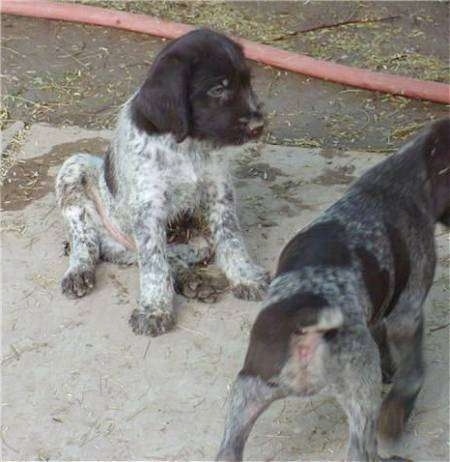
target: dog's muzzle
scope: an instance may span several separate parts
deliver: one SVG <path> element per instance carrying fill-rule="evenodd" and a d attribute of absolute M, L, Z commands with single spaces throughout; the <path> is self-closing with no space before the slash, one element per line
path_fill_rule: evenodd
<path fill-rule="evenodd" d="M 264 121 L 262 117 L 258 117 L 260 118 L 253 118 L 248 122 L 247 127 L 248 133 L 251 138 L 258 138 L 262 133 L 264 126 Z"/>
<path fill-rule="evenodd" d="M 264 126 L 264 120 L 262 115 L 254 115 L 256 116 L 246 117 L 240 118 L 239 121 L 244 125 L 246 134 L 250 138 L 258 138 L 262 133 Z"/>

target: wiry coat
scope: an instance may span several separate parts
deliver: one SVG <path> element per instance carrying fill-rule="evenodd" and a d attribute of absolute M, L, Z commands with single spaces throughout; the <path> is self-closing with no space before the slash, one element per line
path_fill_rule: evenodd
<path fill-rule="evenodd" d="M 379 460 L 376 441 L 377 420 L 380 434 L 387 438 L 397 438 L 401 433 L 423 383 L 424 367 L 422 353 L 423 321 L 422 307 L 433 280 L 436 261 L 434 238 L 435 225 L 438 221 L 450 226 L 450 118 L 434 123 L 395 154 L 371 169 L 352 185 L 345 195 L 290 241 L 281 254 L 276 275 L 269 289 L 268 296 L 253 326 L 245 362 L 233 388 L 229 413 L 218 459 L 241 460 L 245 442 L 256 419 L 272 401 L 289 395 L 306 396 L 320 392 L 335 396 L 346 412 L 349 424 L 348 460 L 369 461 Z M 381 384 L 382 372 L 385 382 L 392 382 L 391 389 L 381 405 Z"/>
<path fill-rule="evenodd" d="M 201 209 L 205 214 L 210 227 L 217 262 L 229 280 L 237 297 L 258 299 L 267 288 L 267 273 L 252 262 L 245 248 L 236 215 L 234 194 L 230 176 L 217 151 L 221 146 L 242 143 L 260 135 L 263 126 L 262 115 L 250 85 L 250 75 L 240 47 L 222 35 L 206 30 L 198 30 L 170 43 L 156 59 L 144 84 L 122 108 L 112 143 L 104 159 L 84 154 L 74 156 L 66 161 L 58 175 L 56 185 L 57 197 L 71 237 L 72 249 L 69 268 L 62 281 L 63 291 L 69 295 L 82 296 L 93 288 L 96 262 L 100 258 L 117 262 L 138 262 L 140 270 L 140 306 L 133 312 L 130 323 L 135 333 L 157 335 L 169 330 L 174 323 L 173 300 L 173 277 L 170 263 L 182 255 L 191 263 L 205 258 L 205 252 L 196 252 L 186 246 L 166 246 L 166 224 L 181 214 Z"/>

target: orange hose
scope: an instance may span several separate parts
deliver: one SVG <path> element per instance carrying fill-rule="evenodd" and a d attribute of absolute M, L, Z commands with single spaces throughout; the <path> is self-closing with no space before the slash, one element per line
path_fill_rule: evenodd
<path fill-rule="evenodd" d="M 252 60 L 286 70 L 338 83 L 366 89 L 400 95 L 405 97 L 428 100 L 440 103 L 450 104 L 450 85 L 431 81 L 423 81 L 412 78 L 384 73 L 375 72 L 316 59 L 308 56 L 287 51 L 239 38 L 233 38 L 243 46 L 246 57 Z M 196 28 L 195 27 L 178 23 L 164 21 L 153 17 L 90 6 L 77 4 L 59 3 L 43 0 L 2 0 L 0 6 L 0 12 L 10 14 L 76 22 L 113 27 L 132 31 L 145 33 L 166 38 L 176 38 Z"/>

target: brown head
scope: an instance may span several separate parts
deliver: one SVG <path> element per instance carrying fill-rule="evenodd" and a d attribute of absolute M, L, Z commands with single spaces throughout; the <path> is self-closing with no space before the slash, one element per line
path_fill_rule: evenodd
<path fill-rule="evenodd" d="M 433 122 L 424 132 L 420 141 L 423 145 L 423 150 L 427 171 L 427 175 L 430 187 L 431 197 L 434 214 L 437 221 L 447 226 L 450 226 L 450 117 Z"/>
<path fill-rule="evenodd" d="M 260 136 L 264 123 L 260 105 L 252 89 L 250 72 L 241 47 L 226 36 L 206 29 L 201 29 L 189 33 L 172 42 L 161 51 L 153 64 L 145 81 L 132 100 L 132 117 L 137 126 L 150 134 L 163 133 L 172 133 L 179 143 L 187 137 L 209 141 L 217 145 L 237 145 Z"/>

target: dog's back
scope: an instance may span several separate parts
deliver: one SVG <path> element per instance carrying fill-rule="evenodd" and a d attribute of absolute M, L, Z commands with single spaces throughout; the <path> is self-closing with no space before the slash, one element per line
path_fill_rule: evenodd
<path fill-rule="evenodd" d="M 435 123 L 398 152 L 368 171 L 352 185 L 346 194 L 291 240 L 282 251 L 266 305 L 256 321 L 254 333 L 273 329 L 270 313 L 275 311 L 277 319 L 289 319 L 290 332 L 300 329 L 331 330 L 344 323 L 357 322 L 373 324 L 390 314 L 404 291 L 410 290 L 418 294 L 426 294 L 432 282 L 435 262 L 434 229 L 436 221 L 445 221 L 450 209 L 450 172 L 444 169 L 450 169 L 450 118 Z M 358 302 L 357 313 L 347 299 L 356 296 Z M 437 185 L 433 178 L 441 173 L 443 186 Z M 435 202 L 440 202 L 440 211 L 435 210 Z M 330 320 L 330 309 L 335 311 Z"/>

